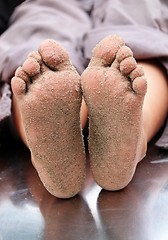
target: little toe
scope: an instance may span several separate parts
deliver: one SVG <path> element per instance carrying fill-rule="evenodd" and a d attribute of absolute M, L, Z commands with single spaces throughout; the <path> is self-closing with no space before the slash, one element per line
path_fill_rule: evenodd
<path fill-rule="evenodd" d="M 140 76 L 142 77 L 137 77 L 133 80 L 132 85 L 132 87 L 135 93 L 140 96 L 144 97 L 146 93 L 147 89 L 147 83 L 146 79 L 144 75 Z"/>
<path fill-rule="evenodd" d="M 11 80 L 11 85 L 12 91 L 16 98 L 19 99 L 26 93 L 27 86 L 26 83 L 22 78 L 18 77 L 13 77 Z"/>
<path fill-rule="evenodd" d="M 124 41 L 119 36 L 115 35 L 110 35 L 99 42 L 93 50 L 92 58 L 90 62 L 89 66 L 96 66 L 94 65 L 101 66 L 111 66 L 111 65 L 116 58 L 116 55 L 118 51 L 121 47 L 125 45 Z"/>
<path fill-rule="evenodd" d="M 67 67 L 72 66 L 70 63 L 68 54 L 64 48 L 59 45 L 56 41 L 49 39 L 48 39 L 41 43 L 41 44 L 39 47 L 39 52 L 45 64 L 51 69 L 55 71 L 60 70 L 67 69 Z"/>

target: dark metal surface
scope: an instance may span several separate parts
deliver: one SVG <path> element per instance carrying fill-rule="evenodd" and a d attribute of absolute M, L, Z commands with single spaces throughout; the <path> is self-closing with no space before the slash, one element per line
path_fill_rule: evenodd
<path fill-rule="evenodd" d="M 45 190 L 38 177 L 30 161 L 30 156 L 28 151 L 23 147 L 19 145 L 11 151 L 10 147 L 4 152 L 0 151 L 0 240 L 61 240 L 145 240 L 168 240 L 168 153 L 151 145 L 145 159 L 138 164 L 136 173 L 131 183 L 123 190 L 115 192 L 108 192 L 103 190 L 97 185 L 94 182 L 89 171 L 85 185 L 83 189 L 79 195 L 71 199 L 65 200 L 58 199 L 52 196 Z"/>

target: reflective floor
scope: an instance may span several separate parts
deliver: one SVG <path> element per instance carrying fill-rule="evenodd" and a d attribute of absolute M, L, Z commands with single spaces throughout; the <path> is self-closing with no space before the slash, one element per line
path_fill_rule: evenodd
<path fill-rule="evenodd" d="M 145 159 L 138 165 L 136 173 L 131 183 L 124 190 L 116 192 L 109 192 L 102 190 L 99 186 L 95 184 L 89 171 L 85 185 L 83 189 L 79 195 L 69 200 L 64 200 L 58 199 L 50 195 L 43 187 L 30 161 L 30 157 L 29 153 L 21 144 L 12 149 L 9 145 L 2 153 L 2 148 L 0 148 L 0 240 L 61 240 L 145 240 L 168 240 L 168 152 L 158 149 L 152 143 Z"/>

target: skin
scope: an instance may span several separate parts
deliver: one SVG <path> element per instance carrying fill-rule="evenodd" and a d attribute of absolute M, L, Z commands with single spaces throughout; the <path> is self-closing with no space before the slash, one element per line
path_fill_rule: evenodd
<path fill-rule="evenodd" d="M 165 120 L 167 109 L 167 90 L 166 79 L 159 68 L 151 66 L 152 76 L 157 78 L 160 72 L 161 77 L 161 85 L 164 89 L 162 98 L 158 104 L 151 108 L 152 102 L 155 98 L 151 97 L 152 93 L 157 97 L 158 91 L 153 85 L 153 80 L 147 80 L 143 70 L 136 62 L 130 49 L 126 46 L 120 37 L 113 35 L 105 38 L 97 45 L 93 51 L 92 57 L 89 66 L 83 73 L 81 77 L 82 79 L 83 95 L 89 110 L 90 122 L 90 158 L 91 166 L 94 178 L 101 187 L 108 190 L 118 190 L 128 185 L 134 174 L 138 162 L 145 156 L 147 148 L 147 144 L 160 128 Z M 163 110 L 159 113 L 153 109 L 157 106 Z M 142 63 L 142 65 L 149 68 L 149 64 Z M 160 115 L 155 119 L 153 113 Z M 146 88 L 149 83 L 148 90 Z"/>
<path fill-rule="evenodd" d="M 82 187 L 85 176 L 85 155 L 80 124 L 80 110 L 82 98 L 79 75 L 71 64 L 67 52 L 58 44 L 51 40 L 45 40 L 40 46 L 38 51 L 30 53 L 22 67 L 18 68 L 11 83 L 16 102 L 17 102 L 23 127 L 22 132 L 24 135 L 24 140 L 30 150 L 32 162 L 38 173 L 41 180 L 48 191 L 55 196 L 61 198 L 67 198 L 72 197 L 78 193 Z"/>
<path fill-rule="evenodd" d="M 128 76 L 135 68 L 138 69 L 142 66 L 144 71 L 143 80 L 145 75 L 145 81 L 142 85 L 138 83 L 135 87 L 135 89 L 138 93 L 138 101 L 136 98 L 136 104 L 140 106 L 138 112 L 132 117 L 129 120 L 133 122 L 136 127 L 130 130 L 133 138 L 138 139 L 136 144 L 132 143 L 132 160 L 129 160 L 128 168 L 131 169 L 130 173 L 126 174 L 127 176 L 123 178 L 117 178 L 117 174 L 120 173 L 121 168 L 117 170 L 114 175 L 117 180 L 111 181 L 110 177 L 105 178 L 103 177 L 109 170 L 109 160 L 106 160 L 104 166 L 105 172 L 99 171 L 101 168 L 97 168 L 96 157 L 95 160 L 91 160 L 92 170 L 96 181 L 104 188 L 110 190 L 116 190 L 122 188 L 128 184 L 134 173 L 137 163 L 145 156 L 147 148 L 147 144 L 156 134 L 164 123 L 168 110 L 167 108 L 168 104 L 168 94 L 167 77 L 161 66 L 155 61 L 147 60 L 139 62 L 134 69 L 129 69 L 129 62 L 128 59 L 123 63 L 123 69 L 126 65 L 129 70 L 127 74 L 124 70 L 117 72 L 120 83 L 121 76 L 126 75 L 126 82 L 128 82 Z M 102 63 L 106 62 L 108 66 L 111 55 L 108 56 L 109 52 L 106 52 L 104 46 L 110 45 L 110 38 L 114 38 L 110 36 L 100 42 L 93 52 L 93 56 L 89 66 L 81 76 L 84 93 L 88 85 L 91 91 L 84 95 L 85 101 L 83 98 L 80 114 L 81 124 L 84 129 L 88 114 L 88 104 L 89 106 L 88 99 L 94 93 L 92 83 L 94 80 L 97 87 L 99 88 L 98 83 L 101 79 L 102 72 L 106 70 Z M 21 109 L 18 98 L 15 93 L 13 96 L 13 115 L 15 124 L 19 134 L 24 142 L 29 147 L 25 130 L 25 124 L 23 118 L 23 109 Z M 113 69 L 107 74 L 109 83 L 110 83 L 110 75 L 113 79 L 114 72 L 118 67 L 113 64 Z M 114 128 L 111 127 L 114 123 L 109 116 L 108 120 L 112 136 L 114 133 Z M 106 108 L 106 103 L 104 102 L 104 95 L 100 95 L 98 102 L 104 104 L 102 108 Z M 122 41 L 119 45 L 124 45 L 123 40 L 117 37 L 111 41 L 116 42 L 116 46 L 118 46 L 118 41 Z M 118 110 L 115 110 L 119 117 L 123 115 L 124 113 L 120 105 Z M 129 153 L 123 149 L 120 155 L 120 165 L 122 165 L 122 159 L 121 155 Z M 128 99 L 129 103 L 133 103 L 128 98 L 128 96 L 123 94 L 124 101 Z M 127 129 L 123 122 L 119 128 L 122 128 L 123 134 L 124 137 L 124 127 Z M 115 102 L 112 111 L 117 108 L 119 102 Z M 95 67 L 98 68 L 99 72 L 97 79 L 96 78 Z M 116 53 L 113 48 L 113 58 L 113 62 L 116 58 Z M 120 59 L 124 55 L 126 50 L 122 50 L 120 55 Z M 16 86 L 14 81 L 12 81 L 13 91 Z M 113 165 L 110 165 L 110 169 L 113 173 Z M 133 110 L 128 109 L 133 115 Z M 98 114 L 96 112 L 96 119 L 98 118 Z M 111 97 L 114 98 L 114 91 Z M 122 89 L 126 86 L 122 84 Z M 137 73 L 142 72 L 139 69 Z M 118 140 L 122 143 L 122 139 Z M 71 196 L 67 193 L 67 197 Z M 147 84 L 147 92 L 146 89 L 146 82 Z M 103 153 L 103 158 L 106 156 Z M 94 105 L 90 103 L 93 107 L 94 109 Z M 89 112 L 92 108 L 91 105 Z M 92 154 L 94 154 L 94 150 Z M 93 127 L 93 120 L 92 125 Z M 63 168 L 62 173 L 63 175 Z"/>

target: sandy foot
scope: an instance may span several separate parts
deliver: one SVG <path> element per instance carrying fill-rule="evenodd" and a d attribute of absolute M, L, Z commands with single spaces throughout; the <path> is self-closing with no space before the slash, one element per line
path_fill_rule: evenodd
<path fill-rule="evenodd" d="M 12 89 L 18 103 L 22 116 L 27 144 L 31 152 L 32 161 L 38 173 L 41 180 L 48 191 L 56 197 L 65 198 L 71 197 L 79 192 L 83 183 L 85 175 L 85 156 L 81 131 L 80 122 L 80 109 L 82 97 L 80 82 L 80 77 L 71 64 L 67 52 L 58 44 L 51 40 L 45 40 L 40 46 L 38 51 L 30 53 L 23 65 L 16 70 L 15 76 L 12 80 Z"/>
<path fill-rule="evenodd" d="M 88 67 L 81 76 L 82 80 L 83 95 L 89 110 L 90 128 L 89 146 L 90 152 L 90 158 L 93 175 L 97 183 L 105 189 L 110 190 L 118 190 L 126 186 L 132 179 L 137 163 L 143 157 L 145 153 L 143 149 L 146 144 L 146 140 L 144 136 L 142 121 L 142 111 L 143 101 L 146 91 L 147 85 L 142 68 L 138 66 L 132 55 L 132 51 L 126 46 L 121 38 L 115 35 L 112 35 L 105 38 L 94 48 L 92 58 Z"/>

